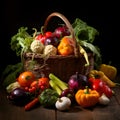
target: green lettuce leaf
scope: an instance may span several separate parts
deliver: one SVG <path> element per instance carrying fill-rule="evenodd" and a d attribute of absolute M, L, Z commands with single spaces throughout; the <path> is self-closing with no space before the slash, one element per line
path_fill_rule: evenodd
<path fill-rule="evenodd" d="M 100 49 L 99 47 L 94 45 L 94 41 L 96 36 L 100 34 L 99 33 L 95 28 L 88 25 L 87 24 L 87 23 L 78 18 L 77 17 L 72 25 L 76 39 L 77 43 L 83 47 L 86 51 L 91 51 L 93 54 L 95 58 L 95 65 L 96 67 L 100 65 L 98 64 L 101 64 L 102 60 L 101 56 Z"/>

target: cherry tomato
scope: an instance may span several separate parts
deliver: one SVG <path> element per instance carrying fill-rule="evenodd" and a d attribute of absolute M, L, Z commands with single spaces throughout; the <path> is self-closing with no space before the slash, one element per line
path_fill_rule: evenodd
<path fill-rule="evenodd" d="M 49 79 L 47 77 L 44 77 L 40 78 L 32 82 L 29 88 L 29 92 L 33 93 L 36 92 L 34 93 L 38 92 L 38 94 L 42 91 L 49 87 Z"/>
<path fill-rule="evenodd" d="M 39 81 L 38 85 L 42 90 L 48 88 L 49 88 L 49 79 L 47 77 L 43 77 L 38 79 Z M 44 86 L 44 87 L 43 88 L 43 86 Z"/>

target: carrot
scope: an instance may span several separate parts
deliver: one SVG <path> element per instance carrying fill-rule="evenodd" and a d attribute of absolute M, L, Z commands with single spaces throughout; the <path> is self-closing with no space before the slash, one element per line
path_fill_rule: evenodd
<path fill-rule="evenodd" d="M 26 107 L 24 107 L 26 111 L 27 111 L 34 107 L 39 101 L 39 99 L 37 98 L 35 98 L 26 105 L 24 106 Z"/>

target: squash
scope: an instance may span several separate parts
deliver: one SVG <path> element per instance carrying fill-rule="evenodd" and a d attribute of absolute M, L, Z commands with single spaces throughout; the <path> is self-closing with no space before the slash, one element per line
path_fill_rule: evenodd
<path fill-rule="evenodd" d="M 97 103 L 98 103 L 100 95 L 99 94 L 96 90 L 89 89 L 87 85 L 85 89 L 80 89 L 76 92 L 75 97 L 76 102 L 81 106 L 84 107 L 89 107 L 93 106 Z"/>

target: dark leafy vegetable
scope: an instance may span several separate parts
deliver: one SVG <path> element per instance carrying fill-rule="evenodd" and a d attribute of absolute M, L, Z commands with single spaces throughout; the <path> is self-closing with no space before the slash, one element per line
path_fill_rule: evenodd
<path fill-rule="evenodd" d="M 2 74 L 2 79 L 1 77 L 2 81 L 3 79 L 2 84 L 5 88 L 6 87 L 11 83 L 15 82 L 16 80 L 16 79 L 21 72 L 22 70 L 23 72 L 23 65 L 21 62 L 13 65 L 8 65 L 5 69 Z"/>
<path fill-rule="evenodd" d="M 74 29 L 75 33 L 75 35 L 78 41 L 81 40 L 83 40 L 89 43 L 93 43 L 95 39 L 96 35 L 99 35 L 99 32 L 94 28 L 88 25 L 87 24 L 87 23 L 78 18 L 77 17 L 72 25 Z"/>

